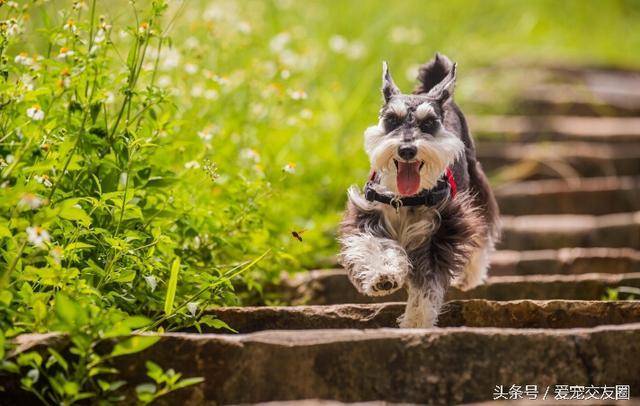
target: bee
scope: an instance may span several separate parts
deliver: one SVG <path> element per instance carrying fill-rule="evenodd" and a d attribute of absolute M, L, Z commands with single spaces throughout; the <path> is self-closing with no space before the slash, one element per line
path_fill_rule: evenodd
<path fill-rule="evenodd" d="M 303 242 L 302 235 L 306 230 L 302 229 L 304 230 L 296 231 L 292 231 L 291 233 L 292 237 L 296 239 L 301 242 Z"/>

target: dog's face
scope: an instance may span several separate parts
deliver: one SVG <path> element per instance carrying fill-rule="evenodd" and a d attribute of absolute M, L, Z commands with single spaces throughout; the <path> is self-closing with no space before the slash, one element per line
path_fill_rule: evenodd
<path fill-rule="evenodd" d="M 444 79 L 425 94 L 402 94 L 392 80 L 385 62 L 383 68 L 383 88 L 384 103 L 380 113 L 378 125 L 368 128 L 365 133 L 365 149 L 370 159 L 372 169 L 379 174 L 382 185 L 395 194 L 406 196 L 417 194 L 422 190 L 433 188 L 446 169 L 464 150 L 464 143 L 455 135 L 444 127 L 444 104 L 448 102 L 452 96 L 455 82 L 455 65 Z"/>

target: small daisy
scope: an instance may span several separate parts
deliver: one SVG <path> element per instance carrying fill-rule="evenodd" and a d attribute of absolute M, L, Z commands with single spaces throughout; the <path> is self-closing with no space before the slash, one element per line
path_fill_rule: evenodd
<path fill-rule="evenodd" d="M 64 47 L 61 47 L 58 55 L 56 58 L 59 60 L 65 60 L 69 57 L 73 55 L 74 55 L 74 51 L 68 48 Z"/>
<path fill-rule="evenodd" d="M 189 161 L 184 164 L 184 168 L 187 169 L 196 169 L 200 168 L 200 163 L 197 161 Z"/>
<path fill-rule="evenodd" d="M 46 244 L 50 242 L 50 236 L 46 229 L 36 226 L 28 227 L 26 230 L 28 237 L 28 241 L 33 245 L 40 248 L 45 248 Z"/>
<path fill-rule="evenodd" d="M 43 120 L 45 116 L 44 112 L 38 104 L 34 104 L 31 108 L 27 109 L 27 116 L 31 118 L 32 120 L 37 121 Z"/>
<path fill-rule="evenodd" d="M 17 55 L 14 59 L 14 62 L 25 66 L 29 66 L 33 65 L 34 61 L 35 60 L 31 57 L 25 52 L 21 52 L 21 53 Z"/>
<path fill-rule="evenodd" d="M 25 193 L 21 198 L 19 201 L 18 205 L 21 207 L 25 207 L 29 208 L 33 210 L 37 209 L 43 205 L 44 201 L 44 200 L 36 195 L 31 193 Z"/>
<path fill-rule="evenodd" d="M 77 28 L 73 19 L 68 19 L 66 23 L 63 25 L 63 29 L 68 30 L 75 33 L 77 29 Z"/>
<path fill-rule="evenodd" d="M 307 93 L 302 90 L 293 90 L 288 92 L 291 99 L 296 100 L 303 100 L 308 98 Z"/>
<path fill-rule="evenodd" d="M 34 177 L 37 182 L 44 185 L 46 187 L 50 187 L 53 185 L 52 184 L 48 175 L 44 174 L 46 175 L 38 176 L 40 175 L 35 175 Z"/>
<path fill-rule="evenodd" d="M 139 34 L 145 34 L 147 33 L 149 29 L 149 24 L 146 22 L 142 22 L 138 29 Z"/>
<path fill-rule="evenodd" d="M 290 174 L 295 174 L 296 170 L 296 163 L 292 162 L 288 162 L 282 169 L 283 171 Z"/>
<path fill-rule="evenodd" d="M 185 72 L 191 75 L 192 75 L 198 72 L 198 66 L 192 63 L 186 63 L 184 67 Z"/>
<path fill-rule="evenodd" d="M 60 264 L 63 257 L 63 250 L 60 246 L 56 246 L 52 248 L 51 248 L 49 252 L 50 255 L 54 260 L 57 264 Z"/>
<path fill-rule="evenodd" d="M 253 149 L 250 148 L 246 148 L 240 151 L 240 155 L 243 159 L 247 160 L 252 161 L 255 163 L 259 163 L 260 161 L 260 155 Z"/>

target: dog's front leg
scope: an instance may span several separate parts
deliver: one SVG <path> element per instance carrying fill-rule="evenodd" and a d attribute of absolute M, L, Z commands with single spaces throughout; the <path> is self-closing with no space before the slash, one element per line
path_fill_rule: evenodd
<path fill-rule="evenodd" d="M 353 285 L 362 293 L 369 296 L 382 296 L 390 294 L 404 286 L 406 278 L 410 269 L 410 265 L 405 250 L 395 241 L 363 232 L 358 232 L 341 238 L 342 247 L 341 258 L 342 265 L 347 269 L 349 278 Z"/>
<path fill-rule="evenodd" d="M 400 328 L 428 328 L 432 327 L 436 324 L 439 313 L 443 303 L 444 297 L 449 281 L 449 277 L 445 272 L 430 271 L 427 275 L 410 278 L 407 284 L 408 292 L 408 297 L 405 312 L 398 320 Z"/>

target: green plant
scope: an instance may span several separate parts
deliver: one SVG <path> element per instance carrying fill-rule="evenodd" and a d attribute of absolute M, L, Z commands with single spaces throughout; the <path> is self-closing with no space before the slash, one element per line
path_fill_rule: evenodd
<path fill-rule="evenodd" d="M 156 364 L 150 361 L 146 361 L 147 375 L 156 383 L 149 383 L 141 384 L 136 387 L 136 393 L 139 401 L 143 404 L 149 404 L 160 397 L 176 390 L 203 382 L 204 378 L 182 378 L 181 373 L 176 373 L 173 369 L 163 370 Z"/>

